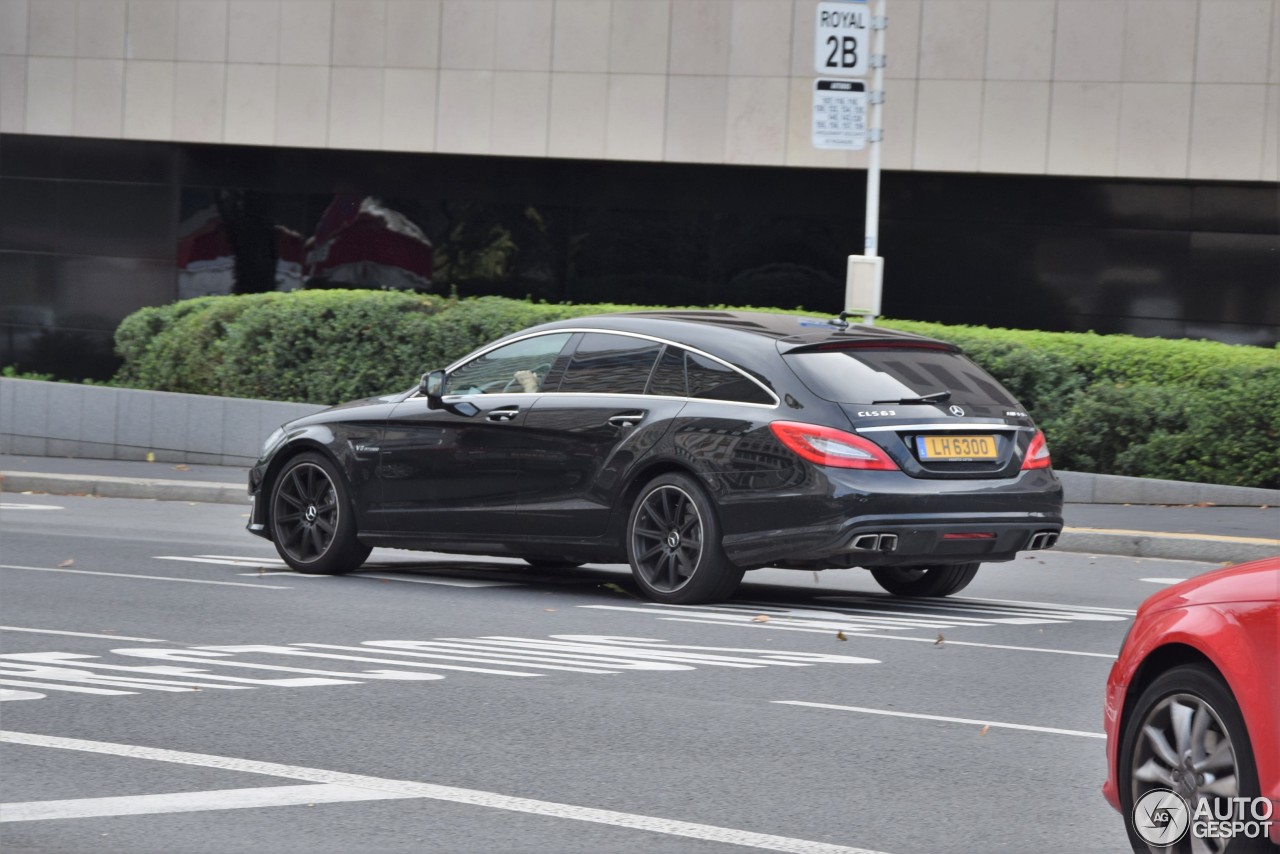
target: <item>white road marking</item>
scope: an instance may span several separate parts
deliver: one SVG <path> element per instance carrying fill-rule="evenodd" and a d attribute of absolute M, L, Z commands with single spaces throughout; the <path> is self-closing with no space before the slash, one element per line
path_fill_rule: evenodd
<path fill-rule="evenodd" d="M 45 510 L 63 510 L 64 508 L 60 506 L 22 503 L 0 503 L 0 510 L 34 510 L 38 511 Z"/>
<path fill-rule="evenodd" d="M 1079 651 L 960 641 L 945 639 L 944 645 L 1045 653 L 1101 658 L 1113 660 L 1117 657 L 1113 654 Z M 860 630 L 845 628 L 850 637 L 869 638 L 937 644 L 936 638 L 926 638 L 872 634 Z M 771 621 L 767 623 L 755 623 L 748 625 L 751 628 L 804 632 L 831 635 L 831 629 L 802 628 L 776 625 Z M 659 620 L 665 621 L 697 623 L 727 627 L 742 628 L 743 624 L 712 621 L 693 618 L 663 617 Z"/>
<path fill-rule="evenodd" d="M 316 652 L 279 645 L 221 645 L 200 647 L 196 649 L 230 653 L 253 652 L 286 656 L 298 656 L 370 663 L 392 664 L 402 667 L 417 667 L 519 677 L 531 677 L 539 674 L 514 671 L 443 664 L 435 662 L 422 662 Z M 405 673 L 405 671 L 385 670 L 364 671 L 365 674 L 384 674 Z M 459 657 L 453 657 L 457 660 L 475 660 Z M 323 645 L 307 644 L 303 646 L 318 647 Z M 409 672 L 408 676 L 396 678 L 407 678 L 416 674 Z M 430 676 L 425 678 L 445 678 L 441 676 Z M 369 652 L 366 648 L 356 651 Z M 391 678 L 385 676 L 370 678 Z M 510 663 L 508 662 L 489 662 L 493 663 Z"/>
<path fill-rule="evenodd" d="M 163 640 L 108 634 L 87 633 L 57 630 L 6 626 L 0 626 L 0 631 L 26 632 L 31 633 L 96 638 L 136 642 L 155 643 L 168 642 Z"/>
<path fill-rule="evenodd" d="M 496 637 L 366 641 L 357 647 L 318 643 L 223 645 L 180 648 L 148 647 L 111 648 L 110 655 L 148 661 L 141 665 L 120 665 L 93 654 L 51 651 L 0 654 L 0 684 L 109 695 L 132 694 L 142 691 L 182 692 L 235 687 L 306 687 L 361 684 L 371 681 L 429 681 L 447 678 L 437 670 L 522 678 L 544 675 L 545 671 L 615 676 L 625 671 L 685 672 L 705 667 L 756 669 L 771 667 L 805 667 L 821 664 L 876 664 L 876 659 L 844 655 L 776 650 L 676 645 L 657 639 L 592 635 L 556 635 L 544 638 Z M 277 659 L 300 658 L 355 663 L 352 670 L 328 670 L 297 665 L 311 662 L 268 663 Z M 220 675 L 221 667 L 290 673 L 281 679 Z M 371 664 L 392 666 L 364 670 Z"/>
<path fill-rule="evenodd" d="M 351 576 L 358 578 L 370 578 L 379 580 L 418 583 L 465 588 L 509 587 L 518 586 L 527 586 L 520 582 L 495 581 L 447 578 L 414 577 L 403 575 L 377 575 L 360 572 Z"/>
<path fill-rule="evenodd" d="M 881 595 L 863 596 L 846 594 L 837 596 L 824 596 L 822 601 L 847 602 L 865 605 L 892 613 L 898 609 L 908 607 L 927 611 L 936 615 L 981 614 L 1002 615 L 1015 621 L 1024 618 L 1075 621 L 1117 621 L 1136 614 L 1134 610 L 1092 606 L 1076 606 L 1063 604 L 1028 601 L 947 597 L 943 599 L 905 601 L 895 597 Z M 995 617 L 976 618 L 998 623 L 1006 620 Z"/>
<path fill-rule="evenodd" d="M 0 689 L 0 702 L 9 701 L 43 699 L 47 696 L 40 693 L 10 689 Z"/>
<path fill-rule="evenodd" d="M 1093 738 L 1105 739 L 1105 734 L 1099 733 L 1029 725 L 997 722 L 988 720 L 961 718 L 895 711 L 800 701 L 780 700 L 772 703 L 779 704 L 898 717 L 1010 729 Z"/>
<path fill-rule="evenodd" d="M 1157 584 L 1168 585 L 1179 583 L 1187 579 L 1177 578 L 1148 577 L 1146 578 L 1141 578 L 1140 581 Z"/>
<path fill-rule="evenodd" d="M 0 805 L 0 822 L 12 822 L 203 811 L 411 798 L 415 795 L 387 792 L 376 792 L 366 788 L 329 784 L 305 784 L 299 785 L 164 794 L 8 803 Z"/>
<path fill-rule="evenodd" d="M 426 584 L 463 588 L 476 588 L 526 586 L 521 582 L 450 578 L 420 577 L 408 575 L 390 575 L 359 572 L 348 576 L 354 578 L 368 578 L 378 580 Z M 243 557 L 211 555 L 191 556 L 155 556 L 155 559 L 175 561 L 255 568 L 263 570 L 267 567 L 286 567 L 285 562 L 275 559 L 258 559 Z M 254 572 L 252 573 L 238 573 L 243 576 L 257 577 L 283 575 L 298 578 L 334 578 L 330 575 L 301 573 L 287 569 Z"/>
<path fill-rule="evenodd" d="M 367 790 L 392 796 L 421 798 L 556 818 L 588 822 L 679 837 L 697 839 L 794 854 L 883 854 L 871 850 L 716 826 L 512 796 L 498 793 L 406 780 L 397 780 L 304 767 L 172 750 L 7 731 L 1 731 L 0 742 L 80 751 L 116 756 L 222 769 Z"/>
<path fill-rule="evenodd" d="M 126 578 L 143 580 L 177 582 L 212 585 L 245 587 L 257 589 L 278 590 L 285 590 L 293 588 L 281 586 L 182 578 L 154 576 L 58 568 L 38 567 L 0 564 L 0 569 L 11 569 L 29 571 L 91 575 L 96 576 Z"/>
<path fill-rule="evenodd" d="M 1005 604 L 968 600 L 976 604 L 956 605 L 946 602 L 905 602 L 884 597 L 823 597 L 830 602 L 852 602 L 862 607 L 835 605 L 828 609 L 798 608 L 766 602 L 737 602 L 721 605 L 690 606 L 634 605 L 583 605 L 578 607 L 655 615 L 658 619 L 695 620 L 712 624 L 719 622 L 731 625 L 826 632 L 843 631 L 847 632 L 928 630 L 932 632 L 960 628 L 1065 624 L 1079 620 L 1093 622 L 1119 622 L 1128 619 L 1130 614 L 1060 606 L 1012 607 Z"/>
<path fill-rule="evenodd" d="M 280 566 L 280 562 L 246 559 L 219 559 L 195 556 L 153 556 L 153 559 L 184 562 L 221 565 L 262 568 L 269 566 Z M 312 577 L 331 577 L 323 575 L 316 575 Z"/>
<path fill-rule="evenodd" d="M 43 683 L 25 680 L 7 679 L 0 679 L 0 685 L 6 685 L 17 686 L 75 693 L 109 696 L 119 696 L 137 694 L 133 691 L 123 691 L 59 684 Z"/>

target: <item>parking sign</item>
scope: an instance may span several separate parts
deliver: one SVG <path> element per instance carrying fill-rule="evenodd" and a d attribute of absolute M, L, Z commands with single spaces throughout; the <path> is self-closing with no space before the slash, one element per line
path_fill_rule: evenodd
<path fill-rule="evenodd" d="M 815 20 L 815 70 L 821 74 L 834 75 L 863 76 L 869 67 L 870 43 L 870 12 L 866 0 L 830 0 L 818 4 Z"/>

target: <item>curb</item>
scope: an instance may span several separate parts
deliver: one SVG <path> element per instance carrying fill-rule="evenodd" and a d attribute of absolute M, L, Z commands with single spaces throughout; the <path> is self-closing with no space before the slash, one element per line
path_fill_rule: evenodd
<path fill-rule="evenodd" d="M 1184 560 L 1212 563 L 1238 563 L 1280 554 L 1280 539 L 1275 539 L 1067 527 L 1063 531 L 1055 548 L 1061 551 L 1121 556 Z M 62 495 L 164 500 L 241 505 L 248 505 L 246 485 L 212 482 L 4 471 L 0 476 L 0 493 L 12 494 L 28 492 Z"/>
<path fill-rule="evenodd" d="M 0 476 L 0 493 L 9 494 L 29 492 L 59 495 L 144 499 L 248 505 L 247 485 L 202 481 L 191 481 L 23 472 L 2 472 Z"/>
<path fill-rule="evenodd" d="M 1055 547 L 1058 550 L 1079 553 L 1093 553 L 1119 556 L 1183 560 L 1211 563 L 1241 563 L 1273 556 L 1280 554 L 1280 540 L 1196 534 L 1077 528 L 1068 527 L 1063 530 Z"/>

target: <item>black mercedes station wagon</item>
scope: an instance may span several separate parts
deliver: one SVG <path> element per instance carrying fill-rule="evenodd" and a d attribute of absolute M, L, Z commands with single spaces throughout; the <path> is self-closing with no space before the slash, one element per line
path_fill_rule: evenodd
<path fill-rule="evenodd" d="M 668 310 L 606 315 L 553 322 L 501 338 L 401 393 L 350 403 L 290 422 L 272 434 L 250 476 L 251 532 L 273 541 L 284 561 L 300 572 L 338 574 L 358 570 L 374 546 L 522 558 L 536 567 L 627 561 L 644 595 L 664 603 L 706 603 L 732 596 L 746 570 L 768 566 L 809 570 L 864 567 L 886 591 L 903 596 L 946 596 L 967 586 L 983 561 L 1011 561 L 1019 551 L 1053 546 L 1062 527 L 1062 487 L 1052 471 L 1043 433 L 1001 385 L 949 343 L 873 327 L 755 312 Z"/>

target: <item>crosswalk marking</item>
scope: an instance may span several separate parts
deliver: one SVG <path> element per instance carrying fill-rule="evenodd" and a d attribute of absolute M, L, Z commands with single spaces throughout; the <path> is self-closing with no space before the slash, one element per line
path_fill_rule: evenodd
<path fill-rule="evenodd" d="M 578 607 L 653 615 L 660 619 L 738 625 L 830 632 L 902 632 L 912 630 L 938 631 L 970 627 L 1061 625 L 1076 622 L 1116 622 L 1128 620 L 1133 612 L 1086 607 L 1056 606 L 1039 603 L 1022 604 L 981 600 L 927 602 L 916 600 L 905 602 L 887 597 L 837 596 L 822 599 L 831 604 L 828 608 L 792 607 L 778 603 L 743 601 L 704 606 L 640 605 L 584 605 Z"/>

